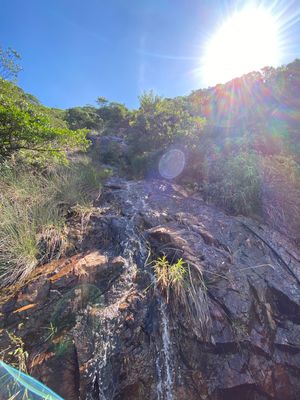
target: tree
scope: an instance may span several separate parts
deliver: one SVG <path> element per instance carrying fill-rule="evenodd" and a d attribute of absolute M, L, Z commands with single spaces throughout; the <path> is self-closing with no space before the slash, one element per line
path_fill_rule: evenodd
<path fill-rule="evenodd" d="M 11 48 L 9 48 L 5 50 L 0 46 L 0 76 L 4 79 L 6 79 L 14 81 L 17 79 L 18 74 L 22 69 L 20 65 L 19 64 L 21 57 L 16 51 Z"/>
<path fill-rule="evenodd" d="M 71 108 L 66 111 L 66 119 L 71 130 L 72 129 L 83 129 L 83 128 L 99 130 L 103 128 L 103 122 L 101 118 L 97 113 L 97 109 L 92 106 L 86 106 L 82 107 L 77 107 Z"/>
<path fill-rule="evenodd" d="M 116 135 L 129 128 L 129 124 L 130 112 L 125 105 L 120 103 L 114 102 L 109 102 L 103 97 L 98 97 L 97 102 L 100 106 L 97 111 L 99 117 L 103 120 L 104 124 L 104 134 L 112 134 Z"/>
<path fill-rule="evenodd" d="M 81 130 L 73 131 L 54 123 L 51 117 L 51 113 L 46 112 L 48 109 L 31 101 L 23 91 L 12 83 L 4 80 L 0 78 L 0 156 L 5 158 L 21 150 L 36 153 L 34 154 L 45 153 L 59 159 L 66 159 L 66 151 L 75 148 L 86 149 L 89 143 L 86 137 L 87 130 Z"/>
<path fill-rule="evenodd" d="M 96 101 L 99 106 L 102 107 L 106 105 L 107 105 L 108 101 L 105 97 L 101 96 L 99 96 Z"/>
<path fill-rule="evenodd" d="M 183 139 L 187 142 L 192 137 L 202 132 L 205 123 L 205 119 L 197 116 L 192 116 L 186 108 L 183 100 L 179 98 L 172 100 L 163 98 L 156 95 L 152 92 L 142 94 L 140 98 L 140 107 L 136 112 L 131 121 L 132 133 L 132 143 L 136 151 L 149 151 L 157 149 L 162 149 L 170 145 L 175 142 Z"/>

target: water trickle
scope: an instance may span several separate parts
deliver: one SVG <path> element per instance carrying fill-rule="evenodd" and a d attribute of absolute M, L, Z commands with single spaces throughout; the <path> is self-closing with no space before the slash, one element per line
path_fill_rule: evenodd
<path fill-rule="evenodd" d="M 116 341 L 113 332 L 114 324 L 113 319 L 114 313 L 115 315 L 114 304 L 106 309 L 99 313 L 98 317 L 102 320 L 101 325 L 95 334 L 94 340 L 97 344 L 95 348 L 95 357 L 92 363 L 90 364 L 92 381 L 92 386 L 97 388 L 96 392 L 99 400 L 111 400 L 111 381 L 112 371 L 111 358 L 116 349 Z M 88 396 L 87 399 L 91 399 Z"/>
<path fill-rule="evenodd" d="M 136 226 L 136 219 L 138 215 L 146 207 L 144 198 L 136 198 L 132 192 L 132 184 L 128 182 L 123 190 L 126 204 L 123 218 L 126 218 L 123 240 L 120 244 L 122 249 L 122 256 L 125 261 L 122 277 L 113 284 L 110 289 L 109 296 L 111 304 L 98 311 L 98 317 L 101 322 L 101 326 L 95 337 L 95 346 L 96 352 L 93 373 L 94 379 L 98 386 L 98 392 L 99 400 L 111 400 L 113 397 L 113 388 L 111 384 L 113 373 L 111 362 L 113 357 L 117 350 L 117 338 L 115 333 L 119 322 L 119 313 L 118 311 L 119 305 L 130 291 L 133 285 L 133 277 L 137 268 L 137 259 L 141 262 L 145 262 L 147 257 L 147 251 L 142 238 L 137 231 Z"/>
<path fill-rule="evenodd" d="M 173 400 L 174 369 L 172 359 L 172 346 L 170 333 L 169 320 L 167 311 L 167 307 L 164 301 L 162 299 L 159 304 L 160 310 L 162 333 L 162 344 L 161 351 L 158 353 L 156 361 L 157 377 L 157 392 L 158 400 Z"/>

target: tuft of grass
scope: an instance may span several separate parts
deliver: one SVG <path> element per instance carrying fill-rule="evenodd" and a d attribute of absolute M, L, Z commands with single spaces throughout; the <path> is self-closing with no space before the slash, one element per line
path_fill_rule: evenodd
<path fill-rule="evenodd" d="M 1 213 L 0 228 L 0 286 L 6 286 L 25 279 L 32 271 L 38 265 L 59 257 L 68 249 L 67 231 L 66 226 L 68 213 L 71 209 L 82 210 L 86 214 L 88 208 L 91 208 L 93 200 L 98 196 L 103 179 L 109 176 L 109 171 L 97 170 L 90 160 L 85 156 L 67 166 L 58 166 L 49 172 L 40 172 L 31 167 L 23 166 L 22 170 L 14 165 L 4 165 L 0 170 L 0 209 Z"/>
<path fill-rule="evenodd" d="M 80 160 L 75 163 L 68 166 L 58 168 L 52 175 L 50 179 L 53 183 L 55 188 L 55 201 L 60 205 L 64 207 L 72 207 L 77 205 L 82 206 L 90 206 L 95 198 L 99 195 L 102 181 L 109 176 L 110 172 L 111 171 L 98 169 L 88 157 L 81 157 Z"/>
<path fill-rule="evenodd" d="M 187 271 L 188 264 L 184 262 L 182 258 L 179 258 L 177 262 L 170 264 L 165 254 L 153 262 L 153 267 L 156 279 L 157 286 L 166 294 L 167 302 L 169 302 L 170 290 L 174 291 L 175 295 L 180 295 L 181 292 L 186 281 Z"/>
<path fill-rule="evenodd" d="M 31 170 L 19 171 L 13 168 L 7 168 L 1 171 L 0 180 L 0 207 L 1 211 L 0 232 L 0 272 L 1 286 L 10 284 L 18 280 L 23 280 L 34 268 L 46 253 L 51 253 L 51 247 L 45 249 L 43 256 L 40 255 L 39 243 L 41 238 L 51 231 L 51 236 L 60 236 L 64 226 L 63 219 L 53 204 L 51 195 L 53 187 L 42 174 L 37 174 L 33 175 Z"/>
<path fill-rule="evenodd" d="M 13 357 L 15 361 L 13 364 L 14 367 L 21 371 L 25 373 L 28 373 L 27 369 L 27 365 L 28 353 L 25 349 L 25 345 L 21 337 L 18 336 L 11 332 L 11 333 L 7 331 L 7 335 L 8 335 L 10 341 L 10 345 L 12 349 L 8 354 Z"/>
<path fill-rule="evenodd" d="M 207 295 L 207 291 L 202 272 L 199 266 L 188 263 L 181 258 L 174 262 L 169 262 L 165 254 L 152 262 L 157 286 L 166 298 L 168 304 L 172 298 L 171 305 L 177 315 L 182 305 L 188 315 L 189 319 L 194 322 L 194 325 L 204 339 L 209 337 L 210 323 Z"/>

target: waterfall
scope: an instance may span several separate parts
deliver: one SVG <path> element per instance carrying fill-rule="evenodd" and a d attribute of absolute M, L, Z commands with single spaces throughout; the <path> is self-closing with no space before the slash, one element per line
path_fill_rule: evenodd
<path fill-rule="evenodd" d="M 95 351 L 95 357 L 93 361 L 90 365 L 91 372 L 88 377 L 92 377 L 92 387 L 95 388 L 95 384 L 97 386 L 98 400 L 111 400 L 111 379 L 107 379 L 112 375 L 112 366 L 110 360 L 110 358 L 116 350 L 116 341 L 114 335 L 114 325 L 113 318 L 115 311 L 115 306 L 113 305 L 100 312 L 98 318 L 103 320 L 100 325 L 93 328 L 96 330 L 95 337 L 95 341 L 97 344 Z M 88 396 L 87 400 L 91 398 Z"/>
<path fill-rule="evenodd" d="M 137 267 L 136 261 L 137 257 L 145 263 L 147 256 L 147 250 L 143 243 L 141 238 L 136 229 L 135 220 L 140 211 L 146 207 L 144 198 L 138 198 L 134 202 L 130 196 L 132 183 L 127 182 L 123 190 L 127 194 L 126 205 L 126 210 L 124 210 L 124 218 L 126 218 L 126 224 L 124 231 L 123 239 L 119 246 L 122 248 L 122 255 L 125 261 L 124 268 L 121 279 L 112 284 L 110 291 L 110 304 L 103 309 L 98 309 L 98 318 L 101 323 L 96 331 L 95 338 L 95 362 L 90 366 L 93 370 L 93 384 L 97 383 L 99 400 L 112 400 L 114 387 L 111 383 L 113 374 L 111 362 L 111 358 L 117 352 L 117 339 L 115 335 L 119 315 L 118 310 L 119 304 L 127 293 L 129 293 L 133 285 L 132 278 L 136 271 Z"/>
<path fill-rule="evenodd" d="M 157 355 L 156 363 L 157 375 L 157 396 L 158 400 L 173 400 L 174 369 L 172 361 L 172 346 L 170 333 L 169 320 L 167 310 L 167 306 L 162 298 L 159 303 L 160 307 L 159 306 L 160 313 L 162 332 L 162 344 L 161 351 Z"/>

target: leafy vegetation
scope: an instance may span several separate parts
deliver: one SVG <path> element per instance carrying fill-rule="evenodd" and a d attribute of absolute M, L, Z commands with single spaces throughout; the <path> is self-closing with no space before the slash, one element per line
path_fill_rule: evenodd
<path fill-rule="evenodd" d="M 145 165 L 158 156 L 171 145 L 177 143 L 181 143 L 185 146 L 189 146 L 190 141 L 195 137 L 201 136 L 205 123 L 205 119 L 199 116 L 192 116 L 186 108 L 184 102 L 180 99 L 171 100 L 162 98 L 151 92 L 145 93 L 140 97 L 140 108 L 133 112 L 130 121 L 130 127 L 128 136 L 128 140 L 131 148 L 130 155 L 132 165 L 131 172 L 136 175 L 136 165 L 144 163 Z M 144 172 L 147 173 L 147 168 L 144 168 Z"/>
<path fill-rule="evenodd" d="M 42 153 L 46 153 L 48 158 L 50 157 L 58 159 L 66 160 L 66 152 L 75 149 L 86 149 L 89 143 L 86 138 L 86 129 L 73 131 L 66 127 L 60 126 L 51 119 L 51 113 L 44 110 L 45 108 L 37 104 L 20 89 L 10 82 L 0 79 L 0 155 L 3 159 L 9 157 L 21 150 L 26 155 L 36 158 Z"/>
<path fill-rule="evenodd" d="M 205 166 L 207 179 L 205 180 L 204 192 L 207 198 L 229 211 L 238 214 L 251 215 L 260 214 L 261 198 L 261 178 L 259 170 L 257 153 L 241 152 L 237 154 L 231 154 L 226 157 L 222 156 L 212 161 L 207 161 Z"/>
<path fill-rule="evenodd" d="M 88 210 L 99 192 L 100 184 L 110 173 L 103 168 L 103 163 L 112 165 L 114 169 L 134 179 L 148 176 L 157 177 L 159 159 L 170 149 L 179 148 L 185 155 L 185 170 L 175 179 L 182 184 L 199 191 L 204 198 L 229 212 L 259 218 L 296 239 L 300 229 L 300 149 L 299 144 L 300 60 L 279 68 L 265 68 L 216 87 L 192 92 L 190 96 L 168 99 L 156 95 L 151 91 L 140 96 L 140 108 L 130 111 L 121 103 L 110 102 L 103 97 L 98 97 L 96 106 L 89 105 L 62 110 L 44 107 L 32 94 L 27 94 L 13 82 L 21 68 L 19 64 L 20 57 L 13 49 L 4 50 L 0 47 L 0 137 L 0 266 L 1 284 L 8 284 L 25 277 L 39 264 L 60 256 L 68 248 L 66 228 L 69 211 L 75 208 Z M 193 293 L 187 301 L 186 283 L 192 279 L 186 264 L 181 260 L 170 264 L 163 255 L 154 264 L 157 283 L 168 297 L 172 291 L 185 302 L 192 302 L 196 308 L 196 296 L 205 297 L 205 290 L 188 286 Z M 90 144 L 87 135 L 98 144 L 84 156 Z M 192 272 L 201 278 L 201 270 Z"/>
<path fill-rule="evenodd" d="M 28 373 L 27 369 L 27 365 L 28 353 L 25 349 L 25 345 L 21 337 L 18 336 L 11 332 L 7 332 L 8 337 L 9 337 L 11 350 L 7 354 L 13 358 L 13 360 L 12 365 L 20 371 L 26 373 Z"/>
<path fill-rule="evenodd" d="M 99 97 L 97 100 L 98 108 L 90 105 L 88 105 L 81 107 L 76 107 L 68 109 L 66 111 L 65 119 L 69 128 L 74 130 L 86 128 L 94 131 L 98 133 L 104 135 L 120 133 L 128 128 L 130 112 L 124 105 L 114 102 L 110 102 L 103 97 Z"/>
<path fill-rule="evenodd" d="M 12 48 L 4 49 L 0 46 L 0 75 L 3 79 L 16 80 L 18 74 L 22 69 L 22 68 L 19 63 L 21 58 L 21 56 L 13 49 Z"/>
<path fill-rule="evenodd" d="M 89 129 L 102 130 L 103 126 L 103 121 L 97 113 L 96 108 L 91 106 L 86 106 L 82 107 L 77 107 L 71 108 L 66 111 L 66 120 L 70 129 L 74 130 L 79 129 L 85 128 Z"/>

